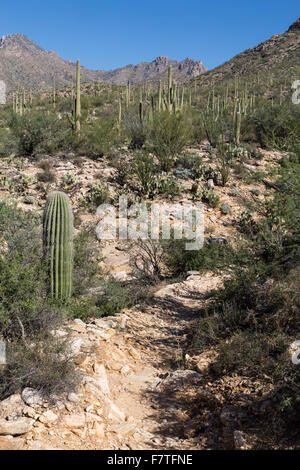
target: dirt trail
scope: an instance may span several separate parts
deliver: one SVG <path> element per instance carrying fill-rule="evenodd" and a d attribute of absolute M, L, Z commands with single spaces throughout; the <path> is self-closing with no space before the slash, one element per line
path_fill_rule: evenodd
<path fill-rule="evenodd" d="M 124 338 L 118 336 L 114 339 L 119 345 L 120 351 L 127 350 L 135 359 L 134 369 L 135 373 L 123 378 L 109 373 L 113 388 L 114 400 L 119 408 L 125 410 L 138 421 L 140 437 L 136 442 L 137 448 L 151 448 L 178 449 L 201 448 L 201 440 L 186 438 L 184 428 L 189 425 L 189 403 L 184 401 L 177 393 L 179 388 L 181 392 L 188 394 L 188 389 L 191 385 L 195 385 L 194 380 L 198 374 L 184 369 L 187 363 L 185 356 L 188 343 L 187 336 L 191 323 L 197 319 L 200 310 L 206 301 L 209 292 L 220 284 L 221 280 L 214 275 L 198 276 L 192 275 L 184 282 L 167 286 L 156 293 L 156 301 L 154 305 L 146 308 L 144 312 L 134 309 L 127 312 L 128 318 L 127 324 L 128 332 Z M 129 443 L 130 448 L 135 448 L 133 443 Z"/>
<path fill-rule="evenodd" d="M 218 277 L 208 274 L 203 276 L 191 275 L 183 282 L 164 287 L 155 293 L 155 303 L 140 310 L 138 305 L 117 317 L 102 318 L 88 325 L 76 320 L 69 325 L 68 335 L 77 353 L 75 361 L 79 370 L 84 376 L 80 390 L 68 399 L 53 406 L 43 403 L 28 403 L 20 409 L 20 416 L 12 419 L 22 419 L 29 415 L 34 422 L 30 431 L 22 436 L 9 438 L 1 437 L 0 444 L 25 449 L 193 449 L 214 448 L 212 441 L 205 433 L 199 434 L 199 420 L 194 411 L 197 406 L 199 386 L 203 384 L 203 378 L 186 358 L 187 336 L 188 330 L 207 300 L 208 292 L 222 282 Z M 12 409 L 16 414 L 19 397 L 17 397 Z"/>

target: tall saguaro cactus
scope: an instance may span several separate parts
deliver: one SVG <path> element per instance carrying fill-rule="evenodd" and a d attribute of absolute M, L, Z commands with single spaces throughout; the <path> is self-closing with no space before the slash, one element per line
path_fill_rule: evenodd
<path fill-rule="evenodd" d="M 77 60 L 76 75 L 76 92 L 75 111 L 75 126 L 76 132 L 80 133 L 80 125 L 81 105 L 80 86 L 80 62 L 81 61 Z"/>
<path fill-rule="evenodd" d="M 171 111 L 172 105 L 172 94 L 173 90 L 172 89 L 173 85 L 172 74 L 172 66 L 169 66 L 168 71 L 168 107 L 169 111 Z"/>
<path fill-rule="evenodd" d="M 73 247 L 73 215 L 68 196 L 64 192 L 54 191 L 48 196 L 43 218 L 43 238 L 44 256 L 49 264 L 50 290 L 51 297 L 58 299 L 65 300 L 71 296 L 72 287 Z"/>

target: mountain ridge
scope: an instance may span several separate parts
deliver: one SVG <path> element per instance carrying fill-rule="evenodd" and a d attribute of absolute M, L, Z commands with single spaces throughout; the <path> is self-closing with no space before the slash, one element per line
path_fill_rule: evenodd
<path fill-rule="evenodd" d="M 62 87 L 70 84 L 71 80 L 75 79 L 75 70 L 76 64 L 70 61 L 60 58 L 59 54 L 54 51 L 46 51 L 28 37 L 20 33 L 16 33 L 3 36 L 0 40 L 0 78 L 6 82 L 8 90 L 19 88 L 49 89 L 53 86 L 54 78 L 57 87 Z M 98 80 L 118 85 L 124 85 L 129 81 L 133 84 L 153 78 L 162 73 L 166 72 L 169 66 L 172 65 L 178 81 L 183 81 L 188 77 L 195 77 L 207 71 L 202 62 L 187 58 L 182 61 L 178 61 L 170 59 L 164 56 L 158 56 L 151 62 L 142 62 L 136 65 L 131 64 L 111 70 L 91 70 L 81 65 L 81 74 L 83 82 L 93 82 Z"/>

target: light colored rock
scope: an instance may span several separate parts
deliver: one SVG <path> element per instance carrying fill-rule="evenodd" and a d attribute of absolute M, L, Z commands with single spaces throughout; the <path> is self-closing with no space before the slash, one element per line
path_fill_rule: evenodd
<path fill-rule="evenodd" d="M 109 398 L 105 398 L 103 401 L 103 416 L 107 419 L 112 421 L 116 421 L 116 419 L 119 423 L 121 421 L 125 421 L 125 413 L 122 412 Z"/>
<path fill-rule="evenodd" d="M 131 370 L 129 366 L 128 365 L 124 365 L 121 370 L 121 374 L 123 375 L 127 375 L 130 371 Z"/>
<path fill-rule="evenodd" d="M 84 413 L 72 413 L 74 414 L 66 415 L 64 418 L 64 422 L 67 427 L 71 429 L 83 428 L 85 425 L 86 419 Z"/>
<path fill-rule="evenodd" d="M 54 411 L 48 410 L 39 417 L 39 421 L 45 424 L 49 424 L 58 420 L 58 415 L 53 412 Z"/>
<path fill-rule="evenodd" d="M 84 326 L 85 328 L 86 324 L 80 319 L 74 319 L 73 322 L 74 323 L 78 325 Z"/>
<path fill-rule="evenodd" d="M 100 365 L 97 365 L 95 375 L 93 376 L 86 375 L 83 380 L 83 385 L 86 391 L 94 395 L 98 396 L 99 394 L 100 393 L 104 395 L 108 395 L 110 394 L 110 390 L 108 381 L 105 368 L 102 364 L 102 367 L 97 367 Z"/>
<path fill-rule="evenodd" d="M 95 374 L 94 379 L 96 379 L 99 388 L 101 389 L 102 393 L 109 395 L 110 394 L 110 390 L 106 372 L 105 366 L 102 364 L 95 363 L 93 367 Z"/>
<path fill-rule="evenodd" d="M 63 330 L 59 330 L 60 329 L 56 330 L 52 330 L 51 332 L 52 336 L 57 337 L 55 338 L 60 338 L 65 337 L 69 334 L 65 331 Z"/>
<path fill-rule="evenodd" d="M 16 412 L 21 414 L 24 404 L 20 394 L 15 394 L 13 395 L 12 395 L 6 399 L 0 402 L 0 418 L 5 418 L 12 413 Z"/>
<path fill-rule="evenodd" d="M 79 333 L 85 333 L 86 331 L 86 326 L 84 325 L 78 324 L 74 323 L 76 324 L 69 325 L 69 327 L 70 329 Z"/>
<path fill-rule="evenodd" d="M 122 282 L 126 281 L 130 277 L 126 271 L 118 271 L 120 272 L 112 273 L 112 275 L 113 279 L 117 281 Z"/>
<path fill-rule="evenodd" d="M 24 434 L 30 431 L 34 422 L 34 420 L 29 418 L 23 417 L 13 421 L 0 420 L 0 435 L 7 435 L 16 436 Z"/>
<path fill-rule="evenodd" d="M 96 437 L 100 439 L 104 438 L 105 436 L 105 428 L 103 423 L 98 423 L 100 422 L 95 421 L 93 425 L 93 432 L 95 436 Z"/>
<path fill-rule="evenodd" d="M 122 424 L 117 424 L 110 426 L 110 431 L 113 432 L 122 437 L 127 436 L 129 436 L 135 433 L 136 431 L 136 425 L 135 425 L 131 423 L 120 423 Z"/>
<path fill-rule="evenodd" d="M 39 414 L 37 414 L 35 410 L 31 407 L 27 406 L 25 406 L 22 411 L 23 415 L 34 419 L 38 419 L 39 418 Z"/>
<path fill-rule="evenodd" d="M 7 361 L 6 348 L 6 344 L 4 340 L 0 338 L 0 366 L 5 366 Z"/>
<path fill-rule="evenodd" d="M 0 437 L 0 451 L 3 450 L 20 450 L 22 446 L 24 443 L 24 441 L 17 439 L 9 439 L 6 437 Z"/>
<path fill-rule="evenodd" d="M 218 357 L 218 353 L 214 350 L 210 350 L 203 353 L 199 356 L 199 359 L 196 365 L 196 369 L 199 373 L 203 374 L 209 371 L 211 364 L 212 364 L 216 361 Z"/>
<path fill-rule="evenodd" d="M 107 341 L 110 339 L 111 335 L 108 333 L 97 328 L 93 328 L 89 327 L 88 330 L 89 334 L 91 333 L 98 337 L 100 337 L 102 340 Z"/>
<path fill-rule="evenodd" d="M 44 399 L 41 392 L 37 390 L 30 388 L 25 388 L 22 392 L 21 396 L 25 404 L 29 406 L 40 405 L 44 404 Z"/>
<path fill-rule="evenodd" d="M 149 375 L 137 374 L 133 374 L 135 375 L 129 375 L 125 377 L 124 377 L 123 381 L 126 383 L 134 385 L 138 387 L 142 387 L 144 388 L 149 387 L 150 384 L 152 387 L 156 387 L 160 382 L 160 380 L 158 377 L 154 377 Z"/>
<path fill-rule="evenodd" d="M 80 395 L 73 392 L 72 392 L 68 394 L 68 397 L 67 397 L 70 402 L 75 403 L 79 403 L 80 401 Z"/>
<path fill-rule="evenodd" d="M 58 448 L 50 446 L 46 443 L 41 441 L 33 441 L 33 442 L 29 444 L 29 450 L 34 451 L 46 450 L 50 451 L 57 450 L 61 450 Z"/>
<path fill-rule="evenodd" d="M 88 339 L 77 336 L 75 337 L 70 339 L 69 342 L 69 346 L 70 350 L 73 355 L 77 355 L 82 352 L 88 352 L 90 351 L 92 347 L 92 343 Z"/>

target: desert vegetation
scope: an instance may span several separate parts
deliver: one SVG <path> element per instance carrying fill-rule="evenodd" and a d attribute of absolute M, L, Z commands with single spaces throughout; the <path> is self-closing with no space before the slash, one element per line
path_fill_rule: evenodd
<path fill-rule="evenodd" d="M 223 285 L 208 292 L 210 301 L 200 307 L 189 327 L 187 352 L 198 357 L 212 350 L 218 355 L 209 372 L 209 380 L 216 382 L 225 376 L 259 380 L 263 390 L 261 400 L 270 400 L 272 407 L 272 421 L 276 431 L 273 444 L 265 444 L 263 419 L 257 424 L 262 446 L 276 446 L 285 433 L 297 447 L 299 426 L 299 367 L 291 362 L 290 345 L 299 337 L 300 204 L 300 107 L 291 101 L 291 83 L 299 78 L 299 61 L 291 54 L 288 71 L 283 76 L 280 64 L 245 75 L 224 74 L 221 79 L 209 82 L 207 76 L 189 80 L 184 85 L 174 82 L 171 66 L 166 80 L 150 80 L 141 84 L 124 86 L 80 83 L 80 69 L 78 61 L 76 85 L 43 93 L 26 89 L 12 92 L 6 105 L 0 107 L 0 239 L 0 335 L 7 346 L 8 360 L 0 379 L 0 398 L 4 399 L 26 387 L 39 390 L 47 397 L 61 397 L 75 390 L 80 381 L 66 338 L 55 333 L 75 319 L 88 323 L 105 316 L 112 316 L 137 304 L 141 310 L 154 303 L 153 292 L 164 283 L 182 282 L 190 271 L 222 277 Z M 129 208 L 142 201 L 149 205 L 158 202 L 203 203 L 206 218 L 204 247 L 195 251 L 184 250 L 185 240 L 175 239 L 133 243 L 133 269 L 120 280 L 105 269 L 104 245 L 96 238 L 97 207 L 105 203 L 117 204 L 120 195 L 128 196 Z M 287 40 L 300 32 L 288 32 Z"/>

